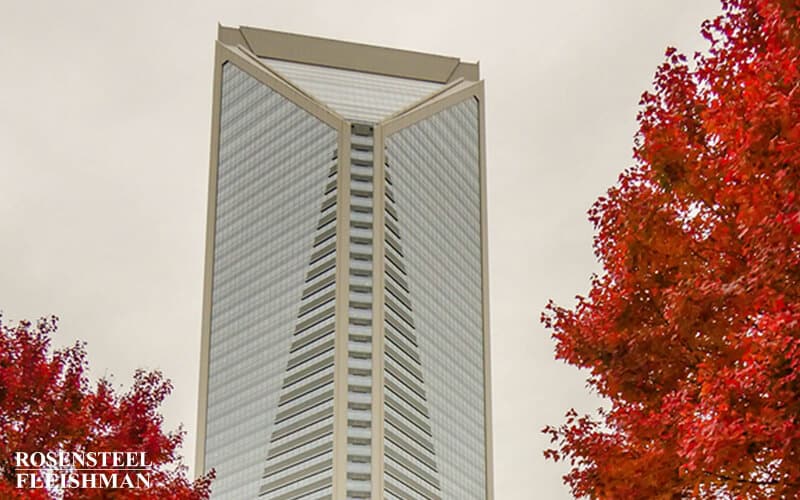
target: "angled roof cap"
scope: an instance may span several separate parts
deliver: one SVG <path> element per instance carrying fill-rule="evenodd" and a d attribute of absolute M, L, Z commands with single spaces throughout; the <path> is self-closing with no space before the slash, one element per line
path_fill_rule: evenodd
<path fill-rule="evenodd" d="M 463 77 L 467 81 L 479 81 L 479 67 L 477 63 L 462 62 L 458 58 L 342 41 L 243 26 L 238 28 L 220 26 L 218 32 L 218 40 L 227 45 L 241 45 L 258 57 L 316 65 L 439 83 L 447 83 Z"/>
<path fill-rule="evenodd" d="M 456 58 L 326 39 L 247 27 L 231 28 L 219 26 L 218 38 L 221 43 L 244 51 L 257 60 L 270 71 L 344 118 L 353 121 L 378 123 L 436 95 L 451 86 L 464 81 L 478 81 L 478 64 L 462 62 Z"/>

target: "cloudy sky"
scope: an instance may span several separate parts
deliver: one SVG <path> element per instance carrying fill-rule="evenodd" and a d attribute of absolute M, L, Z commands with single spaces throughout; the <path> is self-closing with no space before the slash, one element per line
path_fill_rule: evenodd
<path fill-rule="evenodd" d="M 217 24 L 255 26 L 480 60 L 487 87 L 488 176 L 496 496 L 498 500 L 570 498 L 560 479 L 566 469 L 541 458 L 547 443 L 539 429 L 560 421 L 567 408 L 589 411 L 600 404 L 584 389 L 585 374 L 553 360 L 553 344 L 537 320 L 548 297 L 567 305 L 587 290 L 589 274 L 599 269 L 591 251 L 592 230 L 584 213 L 630 163 L 638 96 L 647 88 L 668 44 L 688 53 L 708 48 L 698 34 L 701 21 L 719 13 L 718 0 L 598 0 L 489 2 L 411 0 L 401 1 L 220 1 L 60 2 L 0 0 L 0 44 L 3 56 L 0 104 L 0 308 L 6 321 L 57 313 L 62 319 L 57 344 L 87 340 L 93 376 L 112 375 L 117 383 L 127 383 L 135 367 L 158 368 L 174 381 L 175 390 L 163 409 L 170 428 L 183 422 L 188 433 L 184 453 L 194 455 L 213 50 Z"/>

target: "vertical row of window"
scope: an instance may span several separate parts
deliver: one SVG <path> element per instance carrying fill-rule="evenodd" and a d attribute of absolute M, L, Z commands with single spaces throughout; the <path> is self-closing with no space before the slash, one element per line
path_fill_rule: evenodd
<path fill-rule="evenodd" d="M 350 281 L 348 315 L 348 343 L 347 444 L 347 499 L 371 498 L 371 451 L 372 323 L 373 211 L 373 129 L 372 125 L 356 123 L 351 126 L 350 164 L 350 253 L 349 257 Z"/>

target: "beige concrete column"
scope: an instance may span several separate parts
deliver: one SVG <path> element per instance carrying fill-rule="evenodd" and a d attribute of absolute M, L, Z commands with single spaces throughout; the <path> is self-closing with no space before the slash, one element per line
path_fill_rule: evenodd
<path fill-rule="evenodd" d="M 222 47 L 217 43 L 215 50 L 210 153 L 205 251 L 204 282 L 202 304 L 201 335 L 197 429 L 197 438 L 195 454 L 195 476 L 201 476 L 205 471 L 205 451 L 208 393 L 208 380 L 211 312 L 215 234 L 216 212 L 217 177 L 219 152 L 219 138 L 221 103 L 221 96 L 222 66 L 224 62 Z"/>
<path fill-rule="evenodd" d="M 372 316 L 372 381 L 371 442 L 371 462 L 372 500 L 382 500 L 384 485 L 384 343 L 384 274 L 385 188 L 384 142 L 383 129 L 380 125 L 374 128 L 373 145 L 373 280 L 372 291 L 373 295 Z"/>
<path fill-rule="evenodd" d="M 337 187 L 336 294 L 334 355 L 334 404 L 333 455 L 333 499 L 346 499 L 347 482 L 346 473 L 347 466 L 348 360 L 349 315 L 350 210 L 350 185 L 351 181 L 350 166 L 351 131 L 350 123 L 344 121 L 339 130 Z"/>

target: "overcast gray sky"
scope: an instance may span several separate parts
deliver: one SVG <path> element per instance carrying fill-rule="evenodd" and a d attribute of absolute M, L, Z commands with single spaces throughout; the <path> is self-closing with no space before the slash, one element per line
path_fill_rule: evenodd
<path fill-rule="evenodd" d="M 548 298 L 570 305 L 576 293 L 586 293 L 591 272 L 599 270 L 591 250 L 592 231 L 584 213 L 630 163 L 638 97 L 648 86 L 668 44 L 690 53 L 708 48 L 698 33 L 701 21 L 719 13 L 718 0 L 605 0 L 487 2 L 414 0 L 398 1 L 185 1 L 153 2 L 0 0 L 0 44 L 3 62 L 0 74 L 0 307 L 6 321 L 55 313 L 61 317 L 58 345 L 86 339 L 93 373 L 127 383 L 136 367 L 159 368 L 174 381 L 175 390 L 163 409 L 169 427 L 183 422 L 188 432 L 184 456 L 193 458 L 194 449 L 213 55 L 216 24 L 255 26 L 480 60 L 487 87 L 488 179 L 496 498 L 500 500 L 570 498 L 560 479 L 566 468 L 543 460 L 543 425 L 559 423 L 569 407 L 589 412 L 600 403 L 585 391 L 584 374 L 553 360 L 553 344 L 537 320 Z"/>

